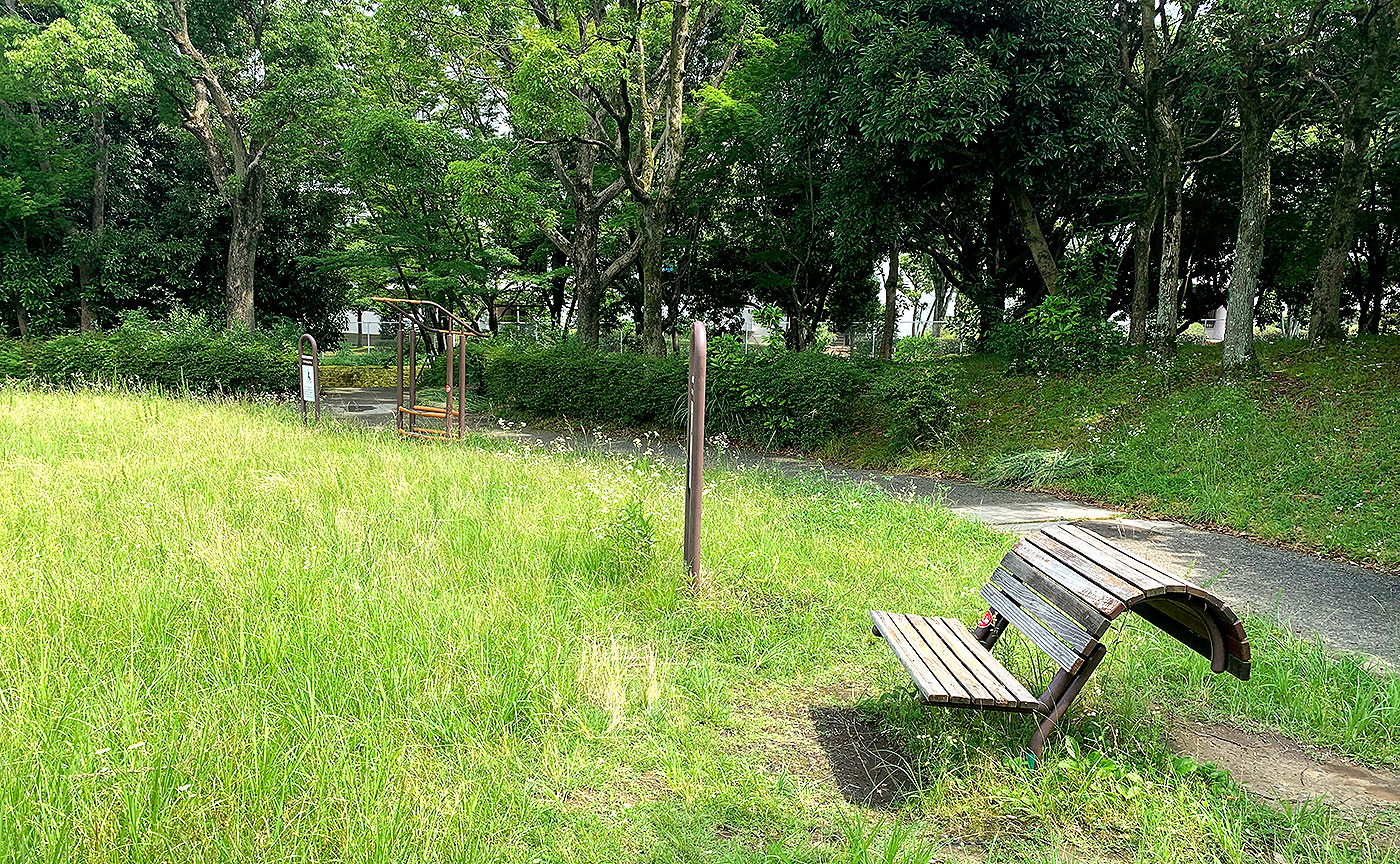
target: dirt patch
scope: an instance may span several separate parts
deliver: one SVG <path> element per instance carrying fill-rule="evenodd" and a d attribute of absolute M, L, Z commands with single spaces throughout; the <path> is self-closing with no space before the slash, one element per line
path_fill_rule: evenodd
<path fill-rule="evenodd" d="M 850 707 L 812 706 L 809 710 L 810 723 L 825 756 L 832 776 L 843 797 L 853 804 L 879 809 L 897 806 L 919 788 L 920 781 L 917 769 L 905 752 Z"/>
<path fill-rule="evenodd" d="M 1323 797 L 1337 806 L 1352 810 L 1400 806 L 1400 773 L 1370 769 L 1336 758 L 1318 759 L 1288 739 L 1269 733 L 1250 733 L 1220 724 L 1189 724 L 1173 731 L 1169 737 L 1174 749 L 1199 761 L 1212 763 L 1227 770 L 1241 787 L 1268 800 L 1282 802 L 1300 802 Z"/>
<path fill-rule="evenodd" d="M 898 806 L 921 786 L 914 760 L 896 743 L 859 715 L 852 706 L 864 690 L 858 685 L 837 685 L 806 692 L 784 694 L 790 701 L 788 708 L 744 711 L 762 733 L 756 748 L 769 771 L 781 772 L 821 785 L 833 784 L 844 799 L 859 806 L 882 809 Z"/>

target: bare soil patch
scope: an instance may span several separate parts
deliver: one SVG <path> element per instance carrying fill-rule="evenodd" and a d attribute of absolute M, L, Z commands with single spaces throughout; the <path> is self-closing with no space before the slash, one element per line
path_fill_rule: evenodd
<path fill-rule="evenodd" d="M 1212 763 L 1227 770 L 1241 787 L 1270 801 L 1295 803 L 1324 798 L 1334 805 L 1353 811 L 1400 806 L 1400 773 L 1367 768 L 1335 757 L 1318 758 L 1293 741 L 1272 733 L 1251 733 L 1221 724 L 1188 724 L 1174 730 L 1169 737 L 1174 749 L 1199 761 Z"/>

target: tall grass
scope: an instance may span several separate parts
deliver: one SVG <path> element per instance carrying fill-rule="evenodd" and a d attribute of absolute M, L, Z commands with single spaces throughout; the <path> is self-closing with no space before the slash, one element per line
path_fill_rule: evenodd
<path fill-rule="evenodd" d="M 907 681 L 867 627 L 869 607 L 975 615 L 977 588 L 1010 540 L 945 512 L 863 491 L 738 473 L 709 477 L 704 578 L 693 583 L 678 565 L 683 477 L 670 466 L 474 443 L 438 447 L 359 430 L 300 428 L 282 407 L 170 401 L 142 395 L 0 390 L 0 859 L 22 861 L 927 861 L 958 837 L 994 858 L 1077 859 L 1079 848 L 1140 860 L 1224 860 L 1368 861 L 1386 856 L 1370 822 L 1360 828 L 1324 808 L 1279 815 L 1207 772 L 1184 770 L 1161 743 L 1168 717 L 1218 718 L 1279 730 L 1382 764 L 1400 764 L 1395 685 L 1262 627 L 1255 683 L 1206 675 L 1203 662 L 1143 625 L 1125 627 L 1038 774 L 1023 768 L 1026 718 L 916 709 L 907 698 Z M 922 779 L 900 811 L 880 815 L 844 801 L 824 772 L 803 770 L 820 748 L 796 719 L 807 704 L 857 709 L 910 752 Z M 1011 642 L 1010 664 L 1028 678 L 1047 672 Z"/>

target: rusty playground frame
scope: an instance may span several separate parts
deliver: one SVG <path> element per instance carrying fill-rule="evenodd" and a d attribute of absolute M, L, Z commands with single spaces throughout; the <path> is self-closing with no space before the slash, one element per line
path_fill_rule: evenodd
<path fill-rule="evenodd" d="M 491 338 L 488 334 L 433 301 L 374 296 L 373 301 L 390 307 L 398 316 L 397 348 L 396 425 L 400 434 L 407 437 L 438 439 L 464 437 L 466 428 L 465 387 L 465 338 Z M 445 337 L 446 353 L 445 403 L 441 406 L 420 403 L 417 377 L 419 369 L 417 346 L 419 334 L 437 333 Z M 423 313 L 424 308 L 436 310 L 448 324 L 444 327 L 434 326 Z M 406 370 L 404 352 L 405 331 L 410 330 L 409 355 Z M 421 421 L 442 420 L 442 427 L 419 425 Z M 457 350 L 454 364 L 454 346 Z"/>

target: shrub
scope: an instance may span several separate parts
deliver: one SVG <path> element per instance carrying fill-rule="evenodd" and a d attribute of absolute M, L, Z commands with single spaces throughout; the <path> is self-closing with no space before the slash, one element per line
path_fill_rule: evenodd
<path fill-rule="evenodd" d="M 711 355 L 707 383 L 707 409 L 714 430 L 769 446 L 812 446 L 833 435 L 850 430 L 856 423 L 855 404 L 867 391 L 879 366 L 871 361 L 835 357 L 815 352 L 789 352 L 778 350 L 745 354 L 724 350 Z"/>
<path fill-rule="evenodd" d="M 906 336 L 898 340 L 895 347 L 894 359 L 903 362 L 907 361 L 920 362 L 936 359 L 943 354 L 947 353 L 943 347 L 945 340 L 930 334 Z"/>
<path fill-rule="evenodd" d="M 885 435 L 897 449 L 910 449 L 947 438 L 955 428 L 956 406 L 948 395 L 952 388 L 951 378 L 945 371 L 930 365 L 901 365 L 884 368 L 871 390 L 878 411 L 882 416 Z"/>
<path fill-rule="evenodd" d="M 747 354 L 718 342 L 711 353 L 707 382 L 707 430 L 767 446 L 812 446 L 871 422 L 879 424 L 898 447 L 910 447 L 943 436 L 952 426 L 953 409 L 945 376 L 931 367 L 894 365 L 835 357 L 815 352 L 758 351 Z M 484 394 L 499 405 L 539 416 L 561 416 L 587 421 L 625 425 L 659 425 L 678 429 L 685 423 L 686 361 L 684 357 L 650 358 L 638 355 L 589 352 L 570 346 L 535 348 L 502 345 L 485 348 Z"/>
<path fill-rule="evenodd" d="M 1054 373 L 1061 374 L 1102 369 L 1117 365 L 1123 358 L 1124 339 L 1120 329 L 1105 319 L 1101 302 L 1090 300 L 1077 300 L 1069 296 L 1055 295 L 1047 298 L 1021 318 L 1000 323 L 990 332 L 988 348 L 1008 359 L 1010 371 L 1024 373 Z"/>
<path fill-rule="evenodd" d="M 69 333 L 46 341 L 11 343 L 0 351 L 0 376 L 29 378 L 61 385 L 118 381 L 162 388 L 242 393 L 290 391 L 296 387 L 296 351 L 261 335 L 213 328 L 204 316 L 177 313 L 165 322 L 153 322 L 141 314 L 127 315 L 116 330 L 99 333 Z"/>
<path fill-rule="evenodd" d="M 591 352 L 570 344 L 553 347 L 531 347 L 505 344 L 484 349 L 483 392 L 494 402 L 538 416 L 562 416 L 583 420 L 630 425 L 656 423 L 671 424 L 678 397 L 683 400 L 686 387 L 686 369 L 683 357 L 651 358 L 638 355 Z"/>

